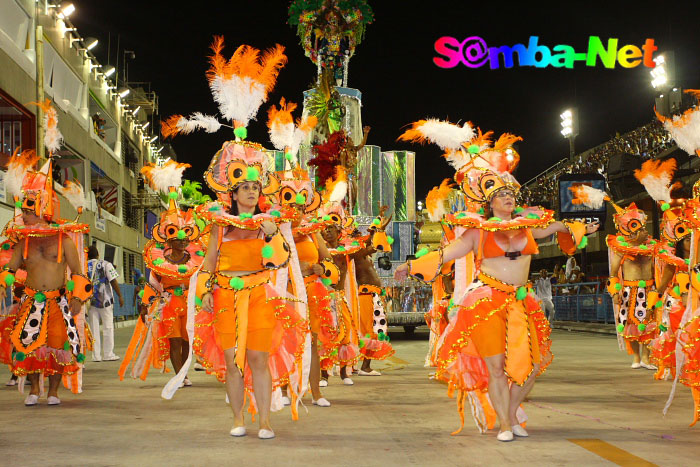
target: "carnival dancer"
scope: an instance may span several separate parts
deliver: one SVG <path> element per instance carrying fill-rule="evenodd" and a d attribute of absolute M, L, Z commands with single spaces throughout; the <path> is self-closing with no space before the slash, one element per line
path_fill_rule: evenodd
<path fill-rule="evenodd" d="M 244 436 L 246 432 L 243 412 L 246 389 L 254 394 L 250 409 L 259 413 L 259 439 L 269 439 L 275 436 L 270 424 L 270 410 L 282 408 L 280 386 L 287 383 L 297 396 L 304 393 L 307 383 L 302 377 L 310 361 L 310 349 L 307 345 L 306 296 L 289 223 L 293 215 L 280 208 L 261 213 L 261 197 L 274 195 L 279 189 L 279 180 L 269 169 L 270 161 L 262 145 L 245 140 L 247 123 L 252 119 L 274 85 L 278 72 L 287 61 L 281 45 L 263 53 L 249 46 L 240 46 L 228 61 L 222 55 L 223 37 L 216 37 L 212 48 L 211 67 L 207 74 L 212 92 L 222 116 L 233 123 L 236 140 L 226 142 L 214 156 L 205 174 L 205 181 L 217 195 L 218 201 L 201 205 L 196 210 L 198 216 L 213 224 L 203 265 L 190 281 L 191 287 L 196 283 L 196 295 L 188 303 L 188 331 L 194 352 L 208 371 L 225 383 L 234 418 L 234 426 L 230 432 L 231 436 Z M 209 132 L 216 132 L 222 125 L 215 117 L 195 113 L 191 117 L 173 116 L 163 124 L 163 135 L 169 136 L 202 128 Z M 164 388 L 162 396 L 169 399 L 183 380 L 191 359 L 191 354 L 180 372 Z M 291 297 L 285 292 L 290 278 L 299 296 Z"/>
<path fill-rule="evenodd" d="M 322 394 L 320 389 L 321 371 L 320 359 L 330 359 L 337 351 L 338 344 L 337 340 L 338 334 L 332 309 L 332 299 L 328 287 L 338 280 L 339 272 L 333 261 L 320 232 L 332 221 L 320 219 L 314 216 L 321 204 L 321 196 L 314 188 L 307 172 L 299 167 L 297 156 L 300 144 L 315 125 L 317 118 L 312 116 L 299 121 L 295 125 L 292 114 L 298 105 L 281 98 L 279 110 L 273 104 L 268 112 L 268 123 L 270 140 L 277 149 L 284 152 L 287 170 L 278 172 L 281 185 L 274 202 L 291 210 L 295 216 L 292 222 L 292 231 L 302 276 L 305 284 L 311 335 L 311 360 L 309 372 L 309 388 L 312 394 L 312 404 L 321 407 L 330 407 L 330 403 Z M 286 406 L 291 404 L 290 399 L 285 395 L 283 399 Z"/>
<path fill-rule="evenodd" d="M 79 253 L 83 251 L 82 234 L 88 231 L 88 225 L 59 219 L 60 205 L 55 191 L 62 193 L 80 213 L 86 204 L 82 187 L 72 182 L 66 187 L 54 184 L 52 176 L 53 157 L 62 144 L 62 136 L 57 126 L 57 112 L 47 101 L 40 104 L 45 113 L 44 125 L 45 143 L 50 157 L 38 173 L 32 168 L 38 159 L 32 150 L 13 156 L 6 180 L 6 187 L 15 200 L 16 212 L 13 224 L 5 230 L 6 235 L 16 242 L 11 258 L 0 275 L 0 301 L 4 300 L 9 286 L 15 282 L 14 273 L 20 269 L 26 270 L 25 286 L 14 327 L 9 335 L 13 349 L 11 365 L 14 374 L 28 377 L 32 388 L 25 400 L 25 406 L 38 405 L 44 375 L 49 377 L 48 405 L 59 405 L 58 389 L 63 375 L 70 377 L 66 382 L 74 394 L 82 391 L 79 372 L 85 359 L 83 346 L 85 337 L 82 328 L 82 304 L 92 296 L 92 284 L 82 272 L 84 260 Z M 23 378 L 18 389 L 23 390 Z"/>
<path fill-rule="evenodd" d="M 549 324 L 532 293 L 532 287 L 527 281 L 531 256 L 539 251 L 535 239 L 557 234 L 563 251 L 570 255 L 587 243 L 584 234 L 596 232 L 598 225 L 554 221 L 552 212 L 539 207 L 520 207 L 515 203 L 520 186 L 511 174 L 520 158 L 511 145 L 522 138 L 505 133 L 492 146 L 489 134 L 475 133 L 469 123 L 459 126 L 436 120 L 424 120 L 415 123 L 399 139 L 413 141 L 432 141 L 447 151 L 446 158 L 457 170 L 455 179 L 468 198 L 483 205 L 480 213 L 469 211 L 445 215 L 445 222 L 455 226 L 455 241 L 436 251 L 420 250 L 416 258 L 396 268 L 395 279 L 402 280 L 409 275 L 427 282 L 435 280 L 445 262 L 456 260 L 456 283 L 449 324 L 439 344 L 437 378 L 448 383 L 451 391 L 460 390 L 458 405 L 463 425 L 464 404 L 468 398 L 479 429 L 482 433 L 495 425 L 497 418 L 500 425 L 498 441 L 511 441 L 514 436 L 529 436 L 521 424 L 525 417 L 520 405 L 533 386 L 536 376 L 544 371 L 552 360 Z M 462 272 L 466 254 L 474 252 L 477 276 L 474 282 Z"/>
<path fill-rule="evenodd" d="M 144 247 L 144 261 L 151 272 L 148 283 L 141 295 L 142 310 L 119 371 L 120 380 L 124 377 L 129 364 L 133 361 L 131 376 L 145 380 L 151 366 L 165 370 L 165 361 L 170 358 L 175 373 L 179 372 L 189 353 L 189 342 L 186 326 L 187 302 L 190 278 L 203 262 L 205 250 L 199 239 L 202 232 L 196 221 L 193 210 L 182 211 L 178 204 L 178 190 L 182 182 L 182 174 L 189 164 L 181 164 L 171 160 L 160 166 L 148 165 L 140 170 L 152 188 L 168 197 L 168 207 L 152 230 L 152 238 Z M 192 386 L 190 380 L 185 376 L 182 386 Z"/>
<path fill-rule="evenodd" d="M 653 160 L 645 161 L 640 170 L 635 170 L 635 176 L 645 188 L 652 199 L 656 202 L 662 213 L 660 229 L 661 233 L 661 241 L 654 257 L 657 302 L 653 305 L 656 311 L 655 319 L 659 330 L 657 335 L 650 344 L 650 359 L 658 368 L 654 379 L 675 378 L 676 367 L 675 362 L 676 334 L 685 309 L 688 291 L 690 286 L 689 271 L 690 235 L 692 231 L 686 216 L 687 211 L 684 207 L 685 199 L 674 199 L 671 192 L 675 187 L 672 182 L 676 167 L 676 160 L 671 158 L 663 162 Z"/>
<path fill-rule="evenodd" d="M 675 352 L 676 362 L 676 373 L 671 393 L 663 411 L 666 414 L 673 400 L 676 387 L 678 381 L 691 388 L 694 402 L 694 417 L 690 426 L 695 425 L 700 417 L 700 265 L 698 264 L 700 236 L 700 223 L 698 219 L 700 215 L 700 183 L 696 182 L 693 188 L 693 197 L 684 203 L 684 212 L 683 216 L 687 221 L 692 231 L 689 257 L 692 262 L 689 267 L 691 285 L 683 314 L 678 327 Z M 657 113 L 658 119 L 662 122 L 664 127 L 671 135 L 680 148 L 686 151 L 690 155 L 700 155 L 700 112 L 697 105 L 680 114 L 668 118 Z M 700 100 L 700 90 L 686 90 L 685 92 Z"/>
<path fill-rule="evenodd" d="M 623 209 L 612 201 L 608 195 L 601 190 L 582 184 L 570 188 L 575 195 L 574 203 L 598 209 L 607 201 L 613 206 L 616 212 L 613 217 L 618 235 L 607 235 L 606 242 L 608 247 L 610 276 L 607 283 L 607 289 L 612 298 L 615 311 L 615 318 L 618 340 L 621 350 L 623 342 L 628 354 L 633 356 L 632 369 L 644 368 L 657 371 L 657 367 L 650 363 L 649 343 L 658 335 L 658 326 L 654 311 L 658 298 L 656 290 L 654 272 L 654 258 L 661 245 L 649 236 L 646 226 L 647 215 L 633 203 Z"/>

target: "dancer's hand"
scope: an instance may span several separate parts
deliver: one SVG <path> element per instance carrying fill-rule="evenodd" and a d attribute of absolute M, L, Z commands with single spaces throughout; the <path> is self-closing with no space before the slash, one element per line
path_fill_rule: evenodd
<path fill-rule="evenodd" d="M 399 266 L 395 271 L 394 276 L 395 280 L 400 281 L 401 281 L 407 278 L 409 274 L 409 267 L 408 263 L 404 263 Z"/>
<path fill-rule="evenodd" d="M 277 231 L 277 227 L 275 223 L 271 221 L 267 220 L 261 223 L 261 229 L 265 235 L 274 235 Z"/>
<path fill-rule="evenodd" d="M 320 276 L 323 275 L 324 271 L 323 265 L 316 263 L 311 268 L 312 273 Z"/>
<path fill-rule="evenodd" d="M 210 313 L 214 311 L 214 304 L 213 295 L 209 292 L 207 292 L 202 298 L 202 307 L 205 311 L 210 312 Z"/>
<path fill-rule="evenodd" d="M 596 232 L 600 227 L 600 225 L 599 221 L 597 221 L 590 223 L 586 224 L 586 233 L 589 234 Z"/>

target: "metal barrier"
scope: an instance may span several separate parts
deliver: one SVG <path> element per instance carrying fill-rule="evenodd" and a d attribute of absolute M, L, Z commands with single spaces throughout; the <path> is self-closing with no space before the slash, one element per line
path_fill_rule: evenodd
<path fill-rule="evenodd" d="M 587 282 L 571 284 L 552 284 L 553 302 L 555 310 L 554 320 L 587 322 L 614 323 L 614 312 L 611 298 L 603 287 L 601 291 L 601 284 L 597 282 Z"/>

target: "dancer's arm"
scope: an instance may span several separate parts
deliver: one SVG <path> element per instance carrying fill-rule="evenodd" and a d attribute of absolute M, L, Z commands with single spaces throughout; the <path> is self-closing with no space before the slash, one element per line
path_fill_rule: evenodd
<path fill-rule="evenodd" d="M 564 223 L 560 221 L 557 221 L 544 228 L 535 228 L 531 229 L 532 234 L 534 239 L 544 238 L 549 236 L 555 233 L 560 232 L 566 233 L 568 230 Z M 600 226 L 599 222 L 597 221 L 590 223 L 586 224 L 586 234 L 594 233 Z"/>
<path fill-rule="evenodd" d="M 222 234 L 222 227 L 215 224 L 210 233 L 209 242 L 206 254 L 200 270 L 200 273 L 205 271 L 210 273 L 215 271 L 217 262 L 219 243 L 219 239 Z M 202 308 L 206 311 L 213 312 L 214 300 L 211 292 L 207 291 L 201 298 L 202 302 Z"/>

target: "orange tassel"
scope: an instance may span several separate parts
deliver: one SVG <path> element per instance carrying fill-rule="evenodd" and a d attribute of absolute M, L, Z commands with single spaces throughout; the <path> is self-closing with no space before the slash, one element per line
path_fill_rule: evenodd
<path fill-rule="evenodd" d="M 688 426 L 693 427 L 700 418 L 700 388 L 692 387 L 692 392 L 694 404 L 694 417 L 693 422 Z"/>
<path fill-rule="evenodd" d="M 465 414 L 464 416 L 465 403 L 467 395 L 465 391 L 461 390 L 458 397 L 458 410 L 460 418 L 460 425 L 459 429 L 451 433 L 451 435 L 455 435 L 459 434 L 462 430 L 464 426 Z"/>

